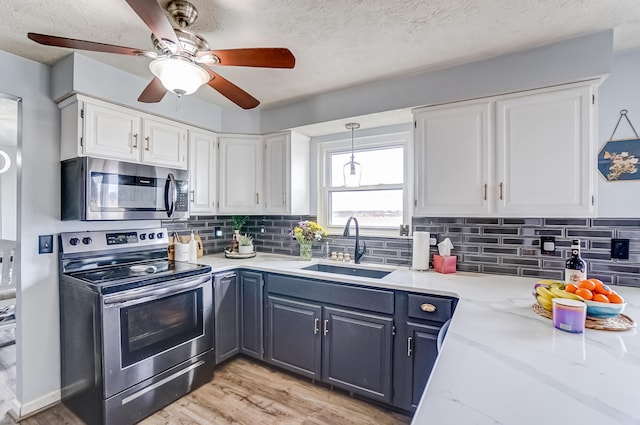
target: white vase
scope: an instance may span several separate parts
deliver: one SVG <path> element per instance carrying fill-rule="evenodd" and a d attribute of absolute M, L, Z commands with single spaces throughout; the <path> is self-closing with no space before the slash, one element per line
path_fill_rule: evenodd
<path fill-rule="evenodd" d="M 253 245 L 240 245 L 239 248 L 239 254 L 248 254 L 253 253 Z"/>

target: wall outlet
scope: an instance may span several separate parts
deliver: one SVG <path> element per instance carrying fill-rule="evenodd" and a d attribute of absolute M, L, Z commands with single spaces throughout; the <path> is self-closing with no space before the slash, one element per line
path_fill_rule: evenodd
<path fill-rule="evenodd" d="M 438 242 L 438 234 L 430 234 L 429 245 L 432 246 L 436 246 Z"/>
<path fill-rule="evenodd" d="M 611 259 L 629 259 L 629 239 L 611 239 Z"/>
<path fill-rule="evenodd" d="M 38 252 L 40 254 L 48 254 L 53 253 L 53 235 L 39 235 Z"/>
<path fill-rule="evenodd" d="M 556 249 L 555 238 L 554 236 L 542 236 L 541 239 L 540 243 L 541 251 L 542 254 L 552 254 L 554 253 Z"/>
<path fill-rule="evenodd" d="M 223 235 L 223 231 L 222 233 L 221 227 L 215 227 L 214 230 L 214 234 L 216 238 L 222 237 Z"/>

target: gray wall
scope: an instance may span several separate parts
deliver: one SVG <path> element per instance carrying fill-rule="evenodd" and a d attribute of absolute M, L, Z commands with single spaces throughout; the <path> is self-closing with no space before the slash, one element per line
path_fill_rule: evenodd
<path fill-rule="evenodd" d="M 600 87 L 598 107 L 599 112 L 598 133 L 598 152 L 610 138 L 617 122 L 620 110 L 628 109 L 628 116 L 636 130 L 640 132 L 640 81 L 639 77 L 640 65 L 640 49 L 631 52 L 615 55 L 612 72 Z M 640 180 L 607 182 L 599 172 L 598 175 L 598 217 L 640 217 Z M 636 137 L 623 119 L 615 135 L 614 140 Z"/>
<path fill-rule="evenodd" d="M 467 64 L 419 74 L 412 76 L 368 83 L 321 95 L 290 104 L 265 109 L 262 114 L 261 123 L 263 133 L 315 123 L 391 110 L 450 102 L 555 85 L 601 76 L 611 72 L 613 30 L 587 35 L 516 53 Z"/>

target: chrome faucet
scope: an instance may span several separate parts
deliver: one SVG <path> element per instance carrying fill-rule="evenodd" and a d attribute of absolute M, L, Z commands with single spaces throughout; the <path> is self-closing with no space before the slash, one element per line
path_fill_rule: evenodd
<path fill-rule="evenodd" d="M 354 263 L 359 265 L 361 257 L 365 254 L 366 249 L 366 243 L 364 240 L 362 249 L 360 249 L 359 242 L 359 226 L 358 221 L 355 217 L 351 216 L 346 223 L 345 228 L 343 234 L 344 237 L 349 237 L 350 233 L 349 230 L 352 219 L 355 223 L 356 232 L 355 237 L 355 242 Z"/>

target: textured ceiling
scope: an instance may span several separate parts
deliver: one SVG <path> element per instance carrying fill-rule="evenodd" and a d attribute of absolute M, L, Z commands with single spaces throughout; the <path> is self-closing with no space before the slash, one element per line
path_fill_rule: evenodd
<path fill-rule="evenodd" d="M 291 0 L 192 0 L 199 11 L 199 18 L 191 28 L 206 38 L 213 49 L 252 47 L 288 47 L 298 59 L 294 70 L 281 70 L 229 67 L 218 67 L 218 72 L 259 99 L 263 106 L 282 103 L 360 83 L 463 63 L 524 49 L 608 28 L 614 28 L 615 51 L 640 48 L 640 8 L 636 0 Z M 0 30 L 0 49 L 50 65 L 70 52 L 66 49 L 42 46 L 26 39 L 29 31 L 151 50 L 150 32 L 124 0 L 2 0 L 5 18 Z M 101 53 L 87 53 L 91 57 L 145 77 L 151 76 L 147 66 L 149 59 Z M 208 87 L 198 90 L 197 96 L 225 107 L 233 105 Z M 164 7 L 169 0 L 159 0 Z"/>

